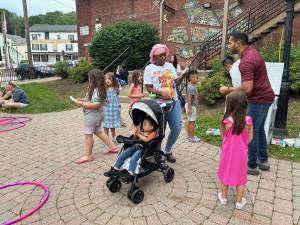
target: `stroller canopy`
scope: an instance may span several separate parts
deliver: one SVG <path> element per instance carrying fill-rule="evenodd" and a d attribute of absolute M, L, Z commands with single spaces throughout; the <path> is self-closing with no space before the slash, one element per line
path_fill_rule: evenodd
<path fill-rule="evenodd" d="M 147 99 L 133 103 L 129 113 L 132 119 L 135 126 L 138 126 L 146 117 L 150 117 L 156 124 L 156 125 L 159 129 L 159 136 L 164 136 L 165 128 L 165 116 L 163 111 L 159 104 L 156 101 Z"/>

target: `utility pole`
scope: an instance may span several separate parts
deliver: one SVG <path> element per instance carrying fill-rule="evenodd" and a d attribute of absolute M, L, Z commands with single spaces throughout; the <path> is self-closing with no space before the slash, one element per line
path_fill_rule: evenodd
<path fill-rule="evenodd" d="M 27 8 L 27 4 L 26 0 L 22 0 L 23 4 L 24 21 L 25 31 L 26 40 L 27 46 L 27 52 L 29 68 L 33 68 L 32 58 L 31 49 L 30 37 L 29 30 L 29 24 Z M 32 70 L 31 72 L 33 72 Z"/>
<path fill-rule="evenodd" d="M 166 0 L 161 0 L 160 5 L 160 42 L 163 43 L 163 29 L 164 13 L 163 15 L 164 11 L 164 1 Z"/>
<path fill-rule="evenodd" d="M 289 80 L 290 70 L 290 55 L 292 36 L 293 30 L 293 26 L 294 10 L 295 0 L 286 0 L 287 4 L 286 16 L 285 25 L 285 36 L 284 51 L 283 56 L 284 68 L 281 86 L 279 99 L 278 100 L 278 108 L 276 114 L 275 122 L 274 135 L 279 137 L 283 137 L 287 136 L 287 127 L 286 127 L 288 107 L 289 94 L 290 78 Z"/>
<path fill-rule="evenodd" d="M 225 55 L 226 48 L 227 36 L 228 17 L 229 5 L 229 0 L 224 0 L 224 9 L 223 24 L 222 37 L 221 54 L 221 59 L 223 59 Z"/>

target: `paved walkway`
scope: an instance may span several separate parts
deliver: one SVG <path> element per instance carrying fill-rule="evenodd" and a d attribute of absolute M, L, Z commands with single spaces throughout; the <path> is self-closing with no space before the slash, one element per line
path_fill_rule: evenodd
<path fill-rule="evenodd" d="M 271 172 L 264 172 L 259 176 L 250 176 L 245 196 L 249 203 L 244 210 L 234 210 L 233 200 L 234 190 L 230 191 L 229 205 L 224 207 L 217 203 L 216 198 L 218 187 L 216 176 L 216 170 L 218 162 L 218 148 L 205 143 L 197 144 L 191 144 L 184 141 L 185 131 L 182 132 L 174 150 L 174 154 L 177 158 L 178 162 L 172 165 L 175 170 L 175 178 L 173 182 L 166 184 L 161 173 L 154 173 L 142 179 L 139 186 L 145 193 L 144 201 L 138 205 L 134 205 L 127 198 L 128 185 L 123 185 L 120 193 L 113 194 L 108 191 L 105 184 L 106 179 L 102 174 L 114 161 L 116 156 L 108 156 L 101 153 L 104 149 L 101 141 L 96 141 L 94 149 L 96 160 L 91 163 L 83 165 L 76 165 L 73 161 L 83 154 L 84 145 L 82 131 L 82 114 L 80 110 L 73 110 L 64 112 L 34 115 L 31 123 L 21 129 L 0 135 L 0 184 L 4 184 L 17 181 L 39 181 L 49 185 L 51 193 L 49 200 L 43 208 L 35 214 L 19 224 L 45 225 L 78 224 L 89 225 L 100 224 L 148 225 L 173 224 L 191 225 L 236 224 L 260 224 L 264 225 L 271 224 L 284 225 L 299 224 L 300 206 L 300 164 L 286 161 L 271 159 Z M 4 190 L 0 190 L 0 224 L 36 206 L 43 194 L 41 190 L 28 187 L 19 187 Z M 118 132 L 126 135 L 128 128 L 122 128 Z M 122 113 L 127 114 L 125 105 Z"/>

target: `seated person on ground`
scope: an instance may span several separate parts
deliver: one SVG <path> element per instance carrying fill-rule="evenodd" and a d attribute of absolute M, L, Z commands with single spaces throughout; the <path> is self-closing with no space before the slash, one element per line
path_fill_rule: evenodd
<path fill-rule="evenodd" d="M 131 147 L 124 150 L 122 152 L 118 157 L 116 162 L 114 166 L 108 171 L 104 173 L 104 176 L 111 177 L 116 176 L 121 168 L 124 162 L 127 158 L 131 157 L 129 165 L 128 173 L 132 176 L 127 179 L 133 178 L 132 177 L 134 176 L 137 165 L 138 160 L 141 158 L 142 151 L 142 147 L 140 145 L 136 144 Z M 146 118 L 145 120 L 144 118 L 142 130 L 140 130 L 138 126 L 133 129 L 134 136 L 138 139 L 143 141 L 144 142 L 148 142 L 153 139 L 157 136 L 157 132 L 153 123 L 151 119 Z"/>
<path fill-rule="evenodd" d="M 129 74 L 128 70 L 125 65 L 119 65 L 117 69 L 116 74 L 117 79 L 121 86 L 124 86 L 128 84 L 128 78 Z"/>
<path fill-rule="evenodd" d="M 12 90 L 10 90 L 10 86 L 7 84 L 4 89 L 0 94 L 0 104 L 6 100 L 9 100 L 12 96 Z"/>
<path fill-rule="evenodd" d="M 7 86 L 8 91 L 12 91 L 12 98 L 3 102 L 2 103 L 2 108 L 8 109 L 11 108 L 20 108 L 28 106 L 27 96 L 26 95 L 24 91 L 17 86 L 17 82 L 15 81 L 10 81 Z"/>

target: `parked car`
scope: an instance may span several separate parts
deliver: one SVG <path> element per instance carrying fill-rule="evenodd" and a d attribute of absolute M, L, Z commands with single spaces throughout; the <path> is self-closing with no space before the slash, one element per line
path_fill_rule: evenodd
<path fill-rule="evenodd" d="M 17 68 L 15 70 L 18 80 L 31 79 L 33 79 L 35 77 L 36 73 L 36 71 L 34 67 L 30 68 L 29 65 L 30 64 L 22 63 L 20 64 L 19 64 Z"/>
<path fill-rule="evenodd" d="M 53 67 L 47 66 L 37 66 L 39 67 L 35 67 L 35 68 L 37 75 L 38 78 L 50 77 L 54 76 L 55 70 Z"/>
<path fill-rule="evenodd" d="M 49 66 L 38 66 L 32 67 L 30 70 L 29 64 L 23 63 L 21 64 L 19 64 L 17 68 L 15 70 L 18 80 L 30 79 L 41 78 L 50 77 L 54 76 L 54 68 Z"/>

